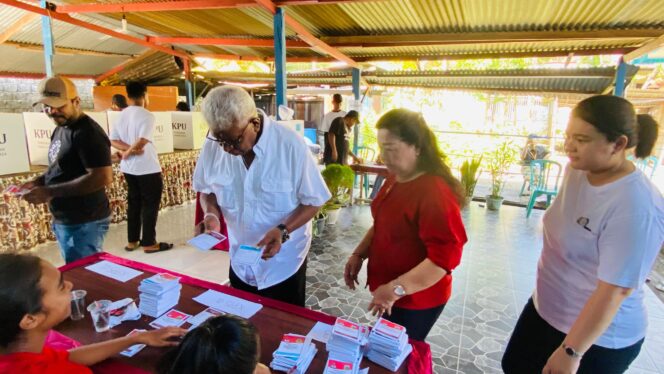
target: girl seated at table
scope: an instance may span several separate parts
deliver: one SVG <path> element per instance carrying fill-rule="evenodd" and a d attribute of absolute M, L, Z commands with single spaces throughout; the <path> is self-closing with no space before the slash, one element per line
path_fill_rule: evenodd
<path fill-rule="evenodd" d="M 182 373 L 199 374 L 269 374 L 270 370 L 265 365 L 258 363 L 260 355 L 260 341 L 256 330 L 252 323 L 248 320 L 228 315 L 222 315 L 209 319 L 187 334 L 178 346 L 166 354 L 157 366 L 157 374 L 177 374 Z"/>
<path fill-rule="evenodd" d="M 79 374 L 92 372 L 88 367 L 104 360 L 135 344 L 144 344 L 156 347 L 170 346 L 178 344 L 168 339 L 184 335 L 186 330 L 172 327 L 149 331 L 138 334 L 75 348 L 68 351 L 58 350 L 45 346 L 45 340 L 50 330 L 70 316 L 72 283 L 64 279 L 62 274 L 53 265 L 34 256 L 11 254 L 0 254 L 0 373 L 42 374 L 57 373 Z"/>

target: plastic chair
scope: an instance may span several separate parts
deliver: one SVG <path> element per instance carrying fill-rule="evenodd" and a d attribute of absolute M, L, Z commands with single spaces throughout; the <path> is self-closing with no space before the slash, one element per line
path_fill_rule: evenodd
<path fill-rule="evenodd" d="M 375 162 L 375 154 L 376 154 L 375 150 L 369 147 L 364 146 L 360 146 L 357 148 L 357 152 L 356 156 L 361 159 L 365 162 Z M 364 186 L 360 187 L 363 188 L 364 192 L 363 196 L 368 197 L 369 195 L 369 178 L 366 174 L 362 174 L 360 184 Z"/>
<path fill-rule="evenodd" d="M 305 128 L 304 131 L 304 136 L 310 140 L 314 144 L 318 144 L 317 135 L 317 130 L 314 128 Z"/>
<path fill-rule="evenodd" d="M 558 192 L 558 186 L 560 175 L 562 171 L 562 165 L 557 162 L 549 160 L 533 160 L 531 163 L 530 184 L 531 188 L 531 194 L 527 209 L 526 216 L 530 217 L 534 205 L 538 196 L 542 195 L 546 195 L 547 199 L 546 207 L 550 206 L 552 197 L 556 196 Z"/>
<path fill-rule="evenodd" d="M 656 169 L 659 163 L 658 157 L 654 156 L 650 156 L 643 159 L 635 159 L 632 155 L 627 158 L 634 163 L 636 167 L 642 171 L 651 179 L 654 175 Z M 649 171 L 650 167 L 652 169 Z"/>

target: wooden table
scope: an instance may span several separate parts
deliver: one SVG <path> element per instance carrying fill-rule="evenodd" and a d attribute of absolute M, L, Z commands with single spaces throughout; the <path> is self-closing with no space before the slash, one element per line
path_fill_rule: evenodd
<path fill-rule="evenodd" d="M 354 200 L 363 201 L 371 201 L 367 198 L 363 198 L 363 185 L 366 177 L 368 178 L 367 174 L 374 174 L 386 177 L 388 176 L 389 172 L 386 166 L 373 163 L 369 164 L 353 164 L 349 165 L 351 169 L 355 172 L 356 176 L 360 175 L 360 191 L 359 198 Z M 353 194 L 353 190 L 351 190 L 351 206 L 354 201 Z"/>
<path fill-rule="evenodd" d="M 250 319 L 257 328 L 261 338 L 261 362 L 267 365 L 271 362 L 273 352 L 278 346 L 283 334 L 292 333 L 306 335 L 317 321 L 332 324 L 336 320 L 333 316 L 254 295 L 225 286 L 204 281 L 168 271 L 169 273 L 182 276 L 182 287 L 180 301 L 176 308 L 181 311 L 193 315 L 203 311 L 207 307 L 191 300 L 208 289 L 212 289 L 263 304 L 263 308 Z M 61 267 L 64 277 L 74 283 L 74 289 L 85 289 L 87 293 L 86 302 L 104 299 L 115 301 L 127 297 L 138 298 L 138 287 L 141 280 L 164 270 L 145 264 L 124 259 L 104 253 L 100 253 Z M 88 344 L 124 336 L 135 328 L 152 329 L 149 325 L 153 318 L 145 316 L 136 321 L 126 321 L 105 333 L 95 333 L 89 313 L 84 318 L 78 321 L 66 320 L 56 328 L 58 332 L 83 344 Z M 142 271 L 144 273 L 124 283 L 87 270 L 84 267 L 102 260 L 106 260 Z M 106 365 L 117 363 L 128 365 L 148 371 L 153 371 L 155 365 L 165 351 L 161 348 L 147 347 L 133 357 L 116 356 L 106 361 Z M 307 373 L 322 373 L 328 356 L 324 344 L 315 341 L 318 351 Z M 391 372 L 365 359 L 361 367 L 369 367 L 371 373 L 389 373 Z M 406 373 L 407 361 L 397 373 Z M 188 328 L 189 324 L 185 323 L 183 327 Z"/>

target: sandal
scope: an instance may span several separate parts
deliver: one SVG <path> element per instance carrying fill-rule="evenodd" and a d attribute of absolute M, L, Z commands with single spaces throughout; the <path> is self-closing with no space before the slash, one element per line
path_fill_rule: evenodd
<path fill-rule="evenodd" d="M 125 250 L 129 252 L 131 252 L 135 250 L 140 247 L 140 242 L 135 242 L 131 243 L 128 243 L 128 245 L 124 247 Z M 134 246 L 133 247 L 130 245 L 134 244 Z"/>
<path fill-rule="evenodd" d="M 173 244 L 171 243 L 170 243 L 161 242 L 157 244 L 159 245 L 146 247 L 145 245 L 143 248 L 145 253 L 154 253 L 169 250 L 173 248 Z"/>

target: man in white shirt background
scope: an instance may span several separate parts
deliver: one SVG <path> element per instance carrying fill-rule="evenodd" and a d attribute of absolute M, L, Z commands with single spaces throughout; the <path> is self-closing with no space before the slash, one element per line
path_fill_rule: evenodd
<path fill-rule="evenodd" d="M 194 189 L 200 193 L 200 202 L 205 214 L 204 225 L 206 231 L 219 231 L 219 218 L 222 212 L 228 226 L 231 262 L 229 278 L 232 287 L 304 307 L 305 302 L 306 260 L 312 237 L 312 219 L 321 207 L 331 196 L 303 138 L 295 132 L 273 121 L 263 112 L 258 112 L 251 96 L 240 87 L 224 86 L 213 89 L 204 100 L 202 111 L 209 126 L 208 139 L 202 149 L 194 174 Z M 238 260 L 237 254 L 241 245 L 263 247 L 262 259 L 252 265 Z"/>
<path fill-rule="evenodd" d="M 325 114 L 321 122 L 319 130 L 319 142 L 321 147 L 325 147 L 325 140 L 326 138 L 332 123 L 336 118 L 344 117 L 346 115 L 346 111 L 341 110 L 341 106 L 343 102 L 343 96 L 337 93 L 332 96 L 332 102 L 333 110 Z M 321 149 L 324 151 L 326 149 Z"/>
<path fill-rule="evenodd" d="M 128 243 L 125 249 L 129 252 L 142 246 L 146 253 L 150 253 L 167 250 L 174 246 L 169 243 L 161 243 L 156 240 L 156 226 L 163 189 L 163 180 L 156 148 L 153 142 L 153 136 L 155 125 L 155 116 L 145 109 L 148 103 L 147 88 L 142 82 L 131 82 L 126 85 L 126 90 L 130 105 L 122 111 L 111 133 L 111 143 L 115 148 L 120 150 L 121 163 L 120 168 L 126 179 L 128 191 L 127 227 L 128 233 Z"/>

